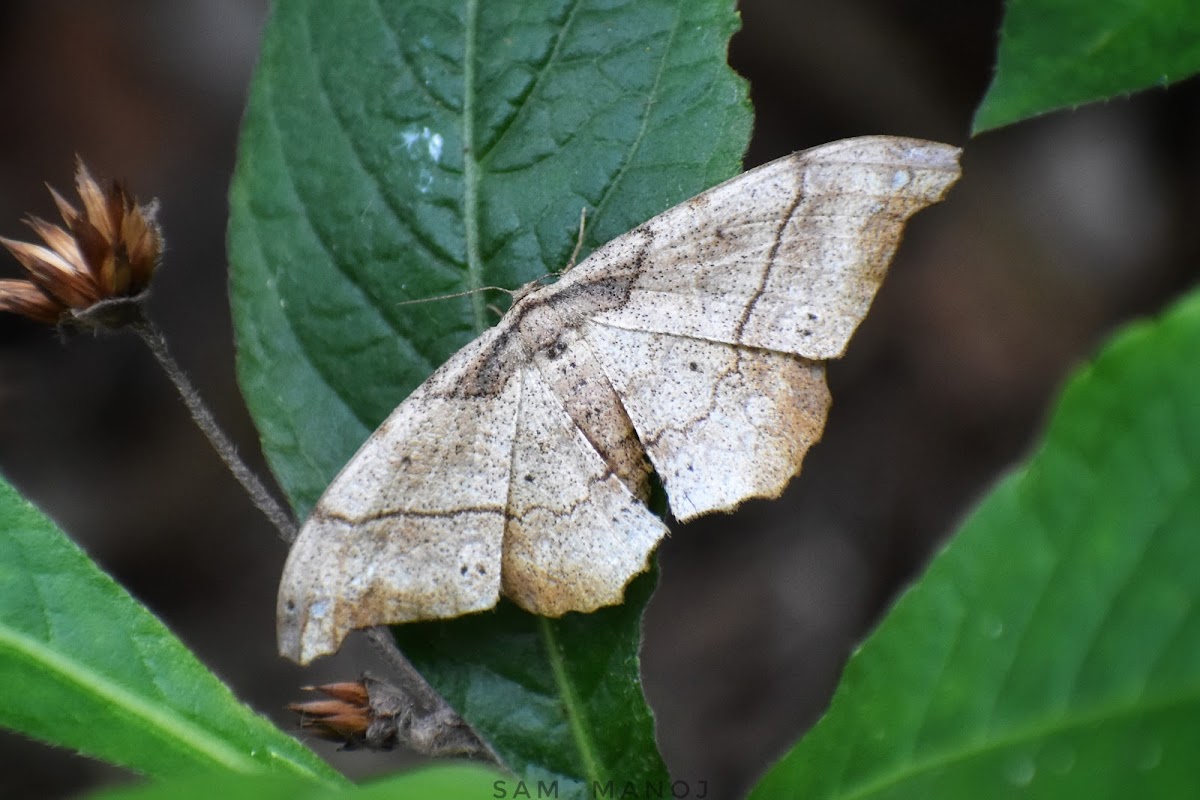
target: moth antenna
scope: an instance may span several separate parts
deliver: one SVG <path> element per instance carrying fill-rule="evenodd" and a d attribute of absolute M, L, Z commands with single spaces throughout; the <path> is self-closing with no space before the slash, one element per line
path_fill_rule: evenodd
<path fill-rule="evenodd" d="M 551 277 L 558 277 L 573 268 L 584 243 L 587 215 L 587 207 L 583 206 L 580 213 L 580 219 L 576 242 L 567 265 L 563 269 L 545 274 L 535 279 L 521 289 L 513 290 L 496 286 L 486 286 L 460 292 L 425 298 L 401 301 L 394 305 L 400 306 L 458 298 L 484 291 L 499 291 L 509 295 L 514 302 L 528 292 L 530 286 L 541 285 L 544 280 Z M 503 312 L 490 303 L 487 307 L 499 317 L 503 317 Z"/>
<path fill-rule="evenodd" d="M 479 292 L 490 291 L 499 291 L 509 295 L 511 297 L 515 296 L 514 290 L 496 286 L 485 286 L 460 292 L 430 297 L 400 301 L 393 305 L 400 306 L 432 302 L 469 296 Z"/>

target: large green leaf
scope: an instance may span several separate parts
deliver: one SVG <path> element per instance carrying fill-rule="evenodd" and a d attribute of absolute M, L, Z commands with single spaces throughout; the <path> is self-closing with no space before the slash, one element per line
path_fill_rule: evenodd
<path fill-rule="evenodd" d="M 1105 99 L 1154 86 L 1163 86 L 1200 72 L 1200 5 L 1187 0 L 1009 0 L 1002 30 L 995 78 L 975 117 L 973 129 L 978 133 L 1053 110 Z"/>
<path fill-rule="evenodd" d="M 158 620 L 99 569 L 45 517 L 0 480 L 0 658 L 0 725 L 150 775 L 166 777 L 195 772 L 275 773 L 338 784 L 342 779 L 315 755 L 239 702 Z"/>
<path fill-rule="evenodd" d="M 357 786 L 329 787 L 277 776 L 206 776 L 150 783 L 144 785 L 104 791 L 88 795 L 91 800 L 233 800 L 429 800 L 480 800 L 500 796 L 517 796 L 522 787 L 515 779 L 478 765 L 455 763 L 424 767 Z M 527 797 L 537 797 L 538 788 L 535 783 L 532 788 L 525 787 Z M 541 797 L 553 797 L 551 784 L 546 784 Z"/>
<path fill-rule="evenodd" d="M 307 512 L 330 479 L 369 433 L 431 370 L 497 318 L 490 306 L 505 296 L 480 294 L 412 306 L 400 302 L 492 285 L 511 288 L 567 265 L 583 208 L 589 209 L 585 251 L 738 171 L 750 124 L 744 85 L 725 65 L 726 42 L 738 24 L 731 0 L 657 0 L 494 3 L 397 0 L 322 2 L 293 0 L 275 5 L 247 110 L 231 200 L 230 251 L 240 379 L 273 469 L 301 514 Z M 545 621 L 508 607 L 476 618 L 404 629 L 404 648 L 419 666 L 516 769 L 584 781 L 603 778 L 639 780 L 663 774 L 637 675 L 641 612 L 652 580 L 637 583 L 624 606 L 592 615 Z"/>
<path fill-rule="evenodd" d="M 1200 375 L 1194 367 L 1200 347 L 1200 295 L 1195 295 L 1157 322 L 1139 324 L 1121 334 L 1066 389 L 1038 454 L 995 490 L 849 663 L 826 717 L 764 779 L 753 796 L 821 798 L 1189 797 L 1200 784 L 1200 485 Z"/>

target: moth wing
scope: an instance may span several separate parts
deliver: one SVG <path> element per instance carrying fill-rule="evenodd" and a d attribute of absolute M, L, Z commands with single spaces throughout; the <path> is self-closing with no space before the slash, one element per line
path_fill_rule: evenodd
<path fill-rule="evenodd" d="M 277 634 L 281 654 L 301 663 L 336 650 L 349 630 L 380 624 L 458 616 L 494 606 L 500 594 L 502 550 L 511 459 L 520 389 L 516 366 L 506 367 L 496 356 L 497 329 L 493 329 L 458 352 L 405 400 L 367 440 L 326 490 L 300 532 L 286 561 L 278 597 Z"/>
<path fill-rule="evenodd" d="M 959 176 L 957 148 L 937 143 L 893 137 L 865 137 L 836 142 L 787 156 L 742 174 L 663 213 L 634 230 L 651 242 L 652 253 L 638 269 L 624 302 L 592 317 L 596 322 L 627 329 L 684 336 L 796 354 L 816 361 L 840 356 L 880 286 L 909 216 L 940 199 Z"/>
<path fill-rule="evenodd" d="M 957 147 L 896 137 L 867 137 L 832 143 L 788 156 L 743 174 L 657 216 L 634 231 L 650 247 L 630 279 L 627 299 L 592 316 L 585 335 L 622 401 L 680 519 L 734 507 L 749 497 L 778 497 L 822 431 L 830 401 L 820 361 L 840 356 L 879 288 L 909 216 L 940 199 L 959 176 Z"/>
<path fill-rule="evenodd" d="M 513 467 L 503 559 L 503 594 L 531 612 L 557 617 L 568 611 L 586 612 L 621 602 L 627 581 L 647 568 L 651 551 L 668 530 L 663 523 L 622 480 L 572 418 L 552 384 L 552 378 L 543 373 L 547 356 L 540 354 L 523 368 L 522 390 L 512 460 Z"/>

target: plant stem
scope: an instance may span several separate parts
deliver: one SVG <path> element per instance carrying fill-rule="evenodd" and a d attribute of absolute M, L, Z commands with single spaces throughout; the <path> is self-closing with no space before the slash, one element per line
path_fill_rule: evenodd
<path fill-rule="evenodd" d="M 410 745 L 429 755 L 468 755 L 501 764 L 498 756 L 445 701 L 403 655 L 386 627 L 377 626 L 365 632 L 397 677 L 402 692 L 421 712 L 410 719 L 403 732 Z M 193 419 L 254 503 L 269 519 L 286 543 L 294 542 L 298 529 L 290 513 L 281 505 L 242 460 L 232 442 L 220 427 L 187 376 L 170 354 L 163 334 L 145 313 L 139 302 L 124 310 L 132 315 L 128 325 L 149 348 L 178 391 Z"/>
<path fill-rule="evenodd" d="M 430 756 L 467 756 L 489 761 L 500 766 L 504 765 L 499 756 L 441 696 L 425 679 L 403 654 L 386 626 L 375 626 L 362 630 L 391 670 L 401 695 L 420 710 L 400 733 L 414 750 Z"/>
<path fill-rule="evenodd" d="M 129 326 L 149 348 L 178 391 L 191 416 L 234 476 L 245 489 L 254 503 L 271 522 L 283 540 L 289 544 L 296 538 L 297 528 L 292 516 L 275 498 L 266 487 L 241 459 L 233 443 L 219 426 L 201 397 L 178 364 L 169 353 L 164 335 L 146 315 L 139 305 L 137 314 Z"/>

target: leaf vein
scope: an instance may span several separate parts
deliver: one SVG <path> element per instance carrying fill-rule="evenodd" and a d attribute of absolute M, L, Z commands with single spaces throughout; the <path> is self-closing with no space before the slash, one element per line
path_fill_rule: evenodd
<path fill-rule="evenodd" d="M 583 770 L 591 786 L 598 785 L 602 776 L 601 767 L 596 751 L 596 747 L 589 734 L 589 726 L 582 701 L 576 694 L 573 683 L 567 672 L 566 664 L 553 628 L 553 622 L 545 617 L 538 617 L 538 625 L 546 646 L 546 651 L 554 679 L 564 706 L 564 712 L 579 754 L 583 762 Z"/>

